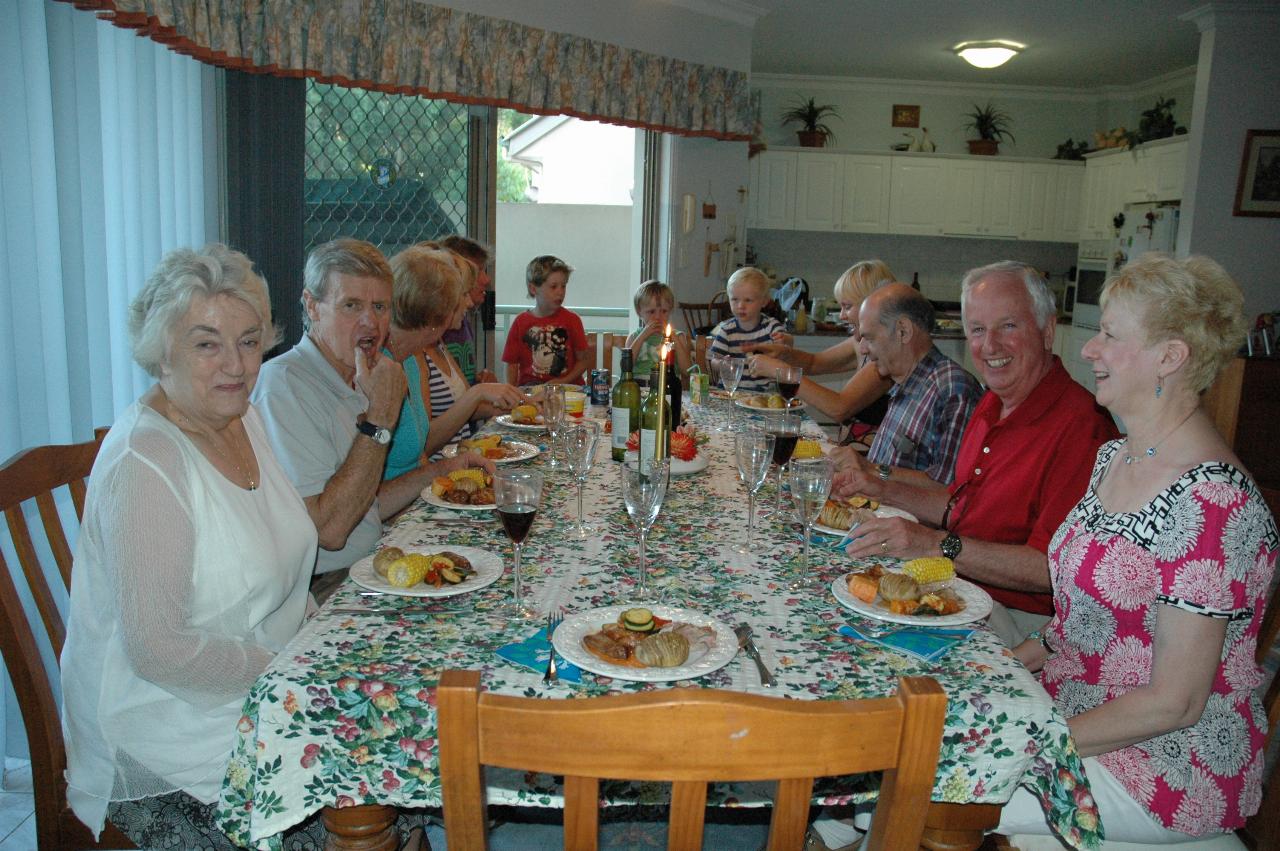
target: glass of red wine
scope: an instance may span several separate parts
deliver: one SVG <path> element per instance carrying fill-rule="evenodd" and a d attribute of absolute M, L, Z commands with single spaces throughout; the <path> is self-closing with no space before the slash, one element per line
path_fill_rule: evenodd
<path fill-rule="evenodd" d="M 801 423 L 798 417 L 793 419 L 785 410 L 782 416 L 777 418 L 778 422 L 770 428 L 770 433 L 774 435 L 773 463 L 777 471 L 777 490 L 774 509 L 774 518 L 782 518 L 782 505 L 781 499 L 784 482 L 784 473 L 794 451 L 800 435 Z"/>
<path fill-rule="evenodd" d="M 494 486 L 496 509 L 503 528 L 513 545 L 514 600 L 510 607 L 510 614 L 515 617 L 528 618 L 537 616 L 537 612 L 523 602 L 522 546 L 530 530 L 541 502 L 543 486 L 543 472 L 533 470 L 499 469 L 494 476 Z"/>
<path fill-rule="evenodd" d="M 785 365 L 777 369 L 776 378 L 779 393 L 786 402 L 785 412 L 789 414 L 792 403 L 798 393 L 803 375 L 803 369 L 797 366 Z"/>

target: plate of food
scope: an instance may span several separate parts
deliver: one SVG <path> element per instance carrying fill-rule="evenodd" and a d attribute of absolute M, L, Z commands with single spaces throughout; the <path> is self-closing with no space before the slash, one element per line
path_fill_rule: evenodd
<path fill-rule="evenodd" d="M 875 565 L 855 571 L 835 579 L 832 584 L 833 596 L 844 606 L 861 615 L 883 621 L 920 626 L 957 626 L 985 618 L 992 610 L 992 599 L 981 587 L 955 576 L 950 560 L 938 556 L 907 561 L 899 571 Z"/>
<path fill-rule="evenodd" d="M 735 404 L 739 407 L 762 413 L 780 413 L 789 408 L 793 410 L 801 410 L 808 406 L 800 399 L 785 400 L 780 394 L 767 394 L 749 395 L 736 400 Z"/>
<path fill-rule="evenodd" d="M 508 414 L 503 414 L 494 418 L 499 425 L 519 430 L 532 431 L 545 431 L 545 420 L 536 405 L 518 405 Z"/>
<path fill-rule="evenodd" d="M 505 438 L 500 435 L 491 435 L 469 438 L 447 446 L 441 451 L 442 456 L 448 458 L 454 457 L 460 452 L 472 452 L 501 465 L 530 459 L 537 456 L 540 450 L 537 446 L 527 442 Z"/>
<path fill-rule="evenodd" d="M 389 594 L 417 597 L 447 597 L 471 592 L 494 583 L 503 573 L 503 561 L 499 555 L 472 547 L 454 546 L 448 549 L 420 545 L 406 548 L 385 547 L 353 564 L 350 571 L 351 578 L 364 588 Z"/>
<path fill-rule="evenodd" d="M 645 607 L 618 605 L 589 610 L 568 616 L 553 634 L 554 649 L 566 660 L 587 671 L 616 679 L 645 682 L 666 682 L 700 677 L 724 666 L 736 655 L 738 648 L 736 637 L 729 626 L 708 616 L 688 609 L 659 605 Z"/>
<path fill-rule="evenodd" d="M 422 490 L 422 497 L 427 503 L 437 507 L 460 510 L 492 510 L 496 508 L 492 477 L 488 472 L 480 468 L 468 468 L 453 471 L 447 475 L 435 478 L 430 487 Z"/>
<path fill-rule="evenodd" d="M 843 536 L 851 529 L 862 522 L 873 517 L 885 518 L 898 517 L 917 523 L 917 518 L 912 514 L 900 508 L 881 505 L 878 500 L 864 496 L 854 496 L 842 499 L 828 499 L 813 528 L 822 534 Z"/>
<path fill-rule="evenodd" d="M 675 476 L 690 475 L 707 469 L 709 465 L 709 456 L 704 447 L 707 438 L 691 426 L 684 426 L 670 435 L 669 445 L 671 464 L 670 473 Z M 639 432 L 632 432 L 626 444 L 626 456 L 628 464 L 634 466 L 638 457 L 639 441 Z"/>

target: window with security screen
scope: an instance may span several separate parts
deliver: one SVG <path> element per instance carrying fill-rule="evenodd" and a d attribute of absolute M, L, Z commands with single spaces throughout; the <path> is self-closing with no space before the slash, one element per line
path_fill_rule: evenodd
<path fill-rule="evenodd" d="M 468 231 L 468 107 L 438 100 L 369 91 L 307 81 L 304 201 L 304 249 L 309 252 L 314 246 L 340 236 L 358 237 L 377 245 L 387 257 L 414 243 Z"/>

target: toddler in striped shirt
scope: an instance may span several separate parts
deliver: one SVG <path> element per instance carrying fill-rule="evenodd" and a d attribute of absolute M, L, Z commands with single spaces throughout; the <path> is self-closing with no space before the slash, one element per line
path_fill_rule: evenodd
<path fill-rule="evenodd" d="M 733 316 L 718 324 L 711 332 L 708 359 L 713 362 L 720 358 L 745 358 L 747 354 L 742 347 L 747 343 L 772 343 L 774 333 L 785 333 L 785 327 L 775 319 L 762 313 L 769 299 L 770 282 L 763 272 L 753 267 L 743 267 L 734 272 L 728 280 L 726 287 Z M 744 374 L 739 385 L 740 390 L 762 392 L 769 389 L 773 379 L 766 377 L 754 377 Z"/>

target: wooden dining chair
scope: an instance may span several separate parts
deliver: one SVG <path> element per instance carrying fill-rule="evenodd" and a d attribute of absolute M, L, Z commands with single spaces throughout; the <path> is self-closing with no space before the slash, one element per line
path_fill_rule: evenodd
<path fill-rule="evenodd" d="M 23 451 L 0 466 L 0 502 L 21 572 L 11 568 L 0 550 L 0 650 L 14 687 L 26 731 L 31 758 L 35 807 L 37 846 L 42 849 L 134 848 L 126 836 L 108 822 L 98 841 L 67 806 L 64 772 L 66 759 L 57 703 L 41 655 L 41 644 L 47 642 L 56 660 L 61 652 L 67 631 L 49 577 L 59 575 L 63 591 L 69 590 L 72 564 L 70 541 L 56 502 L 64 492 L 69 492 L 77 521 L 83 516 L 87 481 L 106 429 L 97 430 L 94 441 L 71 445 L 47 445 Z M 34 603 L 35 615 L 29 617 L 23 605 L 16 582 L 21 582 Z M 41 523 L 28 522 L 35 511 Z M 53 565 L 40 555 L 49 552 Z"/>
<path fill-rule="evenodd" d="M 693 354 L 693 360 L 702 372 L 710 374 L 709 364 L 707 355 L 711 338 L 707 335 L 703 334 L 696 337 L 694 341 Z M 717 376 L 712 375 L 711 380 L 714 385 Z"/>
<path fill-rule="evenodd" d="M 479 693 L 480 672 L 451 670 L 442 674 L 437 693 L 440 769 L 446 833 L 451 851 L 469 851 L 486 848 L 485 764 L 565 776 L 564 847 L 595 850 L 598 840 L 598 785 L 601 778 L 672 782 L 668 848 L 688 849 L 701 847 L 708 782 L 778 780 L 767 847 L 772 851 L 802 847 L 815 777 L 884 771 L 867 849 L 918 848 L 934 781 L 946 706 L 943 689 L 931 678 L 902 678 L 895 696 L 855 701 L 791 700 L 718 690 L 680 689 L 572 700 L 548 700 Z"/>
<path fill-rule="evenodd" d="M 708 333 L 721 321 L 728 315 L 727 295 L 723 303 L 723 312 L 715 296 L 711 301 L 704 303 L 678 302 L 678 306 L 681 310 L 688 332 L 692 335 L 704 335 Z M 723 296 L 723 292 L 716 295 Z"/>
<path fill-rule="evenodd" d="M 600 368 L 609 369 L 612 380 L 616 381 L 619 374 L 614 365 L 613 353 L 615 349 L 625 349 L 628 335 L 605 332 L 601 332 L 602 356 Z"/>

